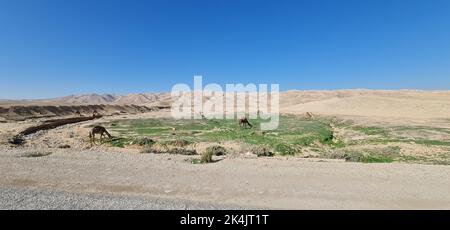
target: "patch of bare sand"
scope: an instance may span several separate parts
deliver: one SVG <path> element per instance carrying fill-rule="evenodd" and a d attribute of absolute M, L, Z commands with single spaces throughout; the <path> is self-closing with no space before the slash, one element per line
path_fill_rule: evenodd
<path fill-rule="evenodd" d="M 1 149 L 0 154 L 0 186 L 35 188 L 74 192 L 83 192 L 122 195 L 146 196 L 209 202 L 220 204 L 229 204 L 246 205 L 265 208 L 285 209 L 446 209 L 450 207 L 449 185 L 450 168 L 446 166 L 433 166 L 409 164 L 369 164 L 326 162 L 312 162 L 308 160 L 296 158 L 272 158 L 254 159 L 232 158 L 209 164 L 190 164 L 187 156 L 159 154 L 130 154 L 111 151 L 107 152 L 84 150 L 54 150 L 51 155 L 36 158 L 18 157 L 24 151 L 19 149 L 7 150 Z"/>
<path fill-rule="evenodd" d="M 305 93 L 295 91 L 281 95 L 281 112 L 294 113 L 298 114 L 308 112 L 331 115 L 356 116 L 379 119 L 423 119 L 450 118 L 450 92 L 414 91 L 359 91 L 358 95 L 355 91 L 333 92 L 324 92 L 326 97 L 319 93 L 315 92 L 310 93 L 317 96 L 317 100 L 302 100 Z"/>

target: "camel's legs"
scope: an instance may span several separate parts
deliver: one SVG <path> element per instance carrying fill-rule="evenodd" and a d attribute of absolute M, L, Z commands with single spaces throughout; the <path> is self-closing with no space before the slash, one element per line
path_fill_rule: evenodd
<path fill-rule="evenodd" d="M 89 136 L 90 137 L 91 147 L 95 144 L 95 134 L 91 132 Z"/>

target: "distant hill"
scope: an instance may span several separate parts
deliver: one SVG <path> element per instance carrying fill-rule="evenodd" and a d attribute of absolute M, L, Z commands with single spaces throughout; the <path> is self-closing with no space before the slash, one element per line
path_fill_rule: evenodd
<path fill-rule="evenodd" d="M 106 94 L 97 94 L 72 95 L 56 98 L 47 99 L 27 100 L 0 100 L 0 105 L 6 106 L 13 105 L 93 105 L 97 104 L 114 105 L 153 105 L 158 106 L 160 101 L 164 105 L 163 101 L 170 100 L 170 93 L 152 93 L 130 94 L 126 95 Z"/>
<path fill-rule="evenodd" d="M 280 93 L 280 111 L 287 113 L 302 114 L 309 112 L 317 114 L 362 116 L 381 117 L 393 117 L 402 118 L 406 117 L 425 118 L 435 117 L 442 118 L 450 118 L 450 91 L 397 90 L 377 90 L 353 89 L 351 90 L 308 90 L 304 91 L 297 90 L 285 91 Z M 141 93 L 137 94 L 120 95 L 112 94 L 105 94 L 101 95 L 97 94 L 73 95 L 57 98 L 42 100 L 0 100 L 0 106 L 4 107 L 17 106 L 44 106 L 48 105 L 53 106 L 105 105 L 132 105 L 154 107 L 166 107 L 171 105 L 173 101 L 171 97 L 170 93 Z"/>

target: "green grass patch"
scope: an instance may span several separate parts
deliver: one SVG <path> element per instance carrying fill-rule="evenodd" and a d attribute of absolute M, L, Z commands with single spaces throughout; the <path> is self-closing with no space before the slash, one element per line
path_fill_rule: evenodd
<path fill-rule="evenodd" d="M 285 155 L 293 155 L 301 151 L 301 148 L 307 146 L 314 146 L 319 144 L 337 147 L 342 147 L 342 143 L 335 144 L 332 128 L 327 120 L 308 120 L 299 116 L 289 115 L 280 116 L 280 121 L 278 129 L 269 131 L 260 131 L 260 124 L 267 121 L 260 119 L 249 119 L 253 126 L 250 130 L 239 127 L 237 120 L 210 120 L 206 119 L 196 120 L 176 120 L 168 118 L 160 119 L 124 120 L 119 120 L 112 122 L 116 125 L 109 128 L 114 131 L 118 132 L 122 135 L 127 136 L 145 136 L 159 142 L 167 141 L 178 138 L 194 143 L 205 142 L 240 141 L 254 145 L 262 145 L 267 146 L 275 150 L 278 154 Z M 113 145 L 122 146 L 122 142 L 118 141 Z"/>
<path fill-rule="evenodd" d="M 385 137 L 387 137 L 389 133 L 386 129 L 378 127 L 369 127 L 359 126 L 355 126 L 351 128 L 356 131 L 361 132 L 367 135 L 379 135 Z"/>

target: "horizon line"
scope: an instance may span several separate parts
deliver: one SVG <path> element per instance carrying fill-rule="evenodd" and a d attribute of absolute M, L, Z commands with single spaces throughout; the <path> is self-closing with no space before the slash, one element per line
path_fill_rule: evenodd
<path fill-rule="evenodd" d="M 0 101 L 30 101 L 49 100 L 60 99 L 65 97 L 94 95 L 101 96 L 126 96 L 130 95 L 149 94 L 169 94 L 171 91 L 166 91 L 164 92 L 141 92 L 119 93 L 102 93 L 96 92 L 75 94 L 75 93 L 52 97 L 47 97 L 25 98 L 0 98 Z M 344 88 L 340 89 L 298 89 L 280 90 L 279 93 L 287 92 L 302 91 L 306 92 L 311 91 L 393 91 L 405 91 L 428 92 L 450 92 L 450 89 L 420 89 L 412 88 L 390 89 L 382 89 L 360 88 Z"/>

